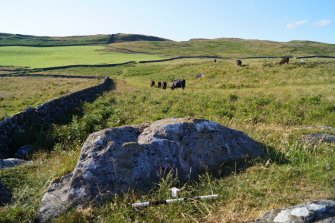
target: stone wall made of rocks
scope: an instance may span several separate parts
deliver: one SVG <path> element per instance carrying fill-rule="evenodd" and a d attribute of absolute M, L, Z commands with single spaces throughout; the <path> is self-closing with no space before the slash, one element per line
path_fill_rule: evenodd
<path fill-rule="evenodd" d="M 56 120 L 61 117 L 65 114 L 73 110 L 74 108 L 79 107 L 82 102 L 92 101 L 99 95 L 110 88 L 112 84 L 112 80 L 107 77 L 103 82 L 97 85 L 72 93 L 50 101 L 40 105 L 35 108 L 30 107 L 23 111 L 12 116 L 7 118 L 0 122 L 0 158 L 7 158 L 14 154 L 18 148 L 13 148 L 13 144 L 15 141 L 18 132 L 23 132 L 27 131 L 28 127 L 35 123 L 41 124 L 45 123 L 48 124 L 52 123 Z"/>

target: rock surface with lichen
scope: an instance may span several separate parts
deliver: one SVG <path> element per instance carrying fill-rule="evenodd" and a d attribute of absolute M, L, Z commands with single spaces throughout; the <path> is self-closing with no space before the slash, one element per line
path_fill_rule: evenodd
<path fill-rule="evenodd" d="M 98 203 L 107 199 L 113 195 L 130 190 L 148 191 L 153 188 L 158 182 L 163 173 L 173 172 L 181 181 L 196 179 L 203 171 L 210 171 L 214 172 L 223 171 L 223 164 L 247 160 L 261 156 L 263 152 L 259 144 L 243 133 L 223 126 L 211 121 L 195 119 L 181 118 L 177 119 L 163 119 L 150 124 L 146 124 L 138 126 L 126 126 L 107 129 L 91 134 L 83 145 L 78 162 L 73 172 L 52 183 L 43 197 L 41 206 L 39 210 L 40 221 L 46 221 L 52 217 L 57 215 L 68 207 L 80 207 L 91 202 Z"/>
<path fill-rule="evenodd" d="M 301 204 L 294 206 L 281 209 L 276 209 L 265 214 L 260 218 L 252 222 L 257 223 L 310 223 L 314 222 L 323 223 L 331 223 L 335 222 L 335 201 L 327 200 L 317 200 L 319 201 L 314 201 Z"/>

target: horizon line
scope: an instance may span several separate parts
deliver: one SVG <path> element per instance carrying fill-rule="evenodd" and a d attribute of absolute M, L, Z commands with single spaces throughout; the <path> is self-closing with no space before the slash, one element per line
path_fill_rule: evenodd
<path fill-rule="evenodd" d="M 57 37 L 61 38 L 68 37 L 78 37 L 87 36 L 108 35 L 115 35 L 122 34 L 131 35 L 135 35 L 150 36 L 165 39 L 168 41 L 181 42 L 185 42 L 195 40 L 206 40 L 227 39 L 234 39 L 247 40 L 266 41 L 284 43 L 295 41 L 310 42 L 314 42 L 327 44 L 331 44 L 331 45 L 335 44 L 335 42 L 333 43 L 319 41 L 315 40 L 299 39 L 293 39 L 284 41 L 282 40 L 260 39 L 256 38 L 251 38 L 231 37 L 212 37 L 214 38 L 197 37 L 191 38 L 187 40 L 175 40 L 163 37 L 150 34 L 129 33 L 106 33 L 86 34 L 81 34 L 61 35 L 44 35 L 28 34 L 18 33 L 0 32 L 0 34 L 19 35 L 25 36 L 42 37 Z"/>

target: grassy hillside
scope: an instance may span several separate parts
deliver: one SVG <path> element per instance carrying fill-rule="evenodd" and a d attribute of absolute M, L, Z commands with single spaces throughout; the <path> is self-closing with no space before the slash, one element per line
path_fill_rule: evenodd
<path fill-rule="evenodd" d="M 146 40 L 155 41 L 162 41 L 166 39 L 161 38 L 143 35 L 133 34 L 125 34 L 101 35 L 74 36 L 57 37 L 41 36 L 24 35 L 16 34 L 0 33 L 0 46 L 63 46 L 86 45 L 98 45 L 111 43 L 115 42 L 132 41 Z"/>
<path fill-rule="evenodd" d="M 161 38 L 159 37 L 143 35 L 135 34 L 129 34 L 117 33 L 119 34 L 114 34 L 110 35 L 108 42 L 108 43 L 125 42 L 146 41 L 168 41 L 168 39 Z"/>
<path fill-rule="evenodd" d="M 128 61 L 150 60 L 164 58 L 159 56 L 144 54 L 134 54 L 115 52 L 105 52 L 103 46 L 83 46 L 49 47 L 38 47 L 16 46 L 10 46 L 6 47 L 0 47 L 0 66 L 11 66 L 37 68 L 69 65 L 82 64 L 89 64 L 120 63 Z"/>
<path fill-rule="evenodd" d="M 108 35 L 102 35 L 80 36 L 58 37 L 41 36 L 23 35 L 18 34 L 14 34 L 0 33 L 0 46 L 57 46 L 80 45 L 84 45 L 103 44 L 107 44 L 110 36 Z"/>
<path fill-rule="evenodd" d="M 198 55 L 209 56 L 235 57 L 270 56 L 277 56 L 290 55 L 295 56 L 320 55 L 335 56 L 335 44 L 331 44 L 308 41 L 277 42 L 264 40 L 248 40 L 233 38 L 205 39 L 194 39 L 187 41 L 177 42 L 158 37 L 135 34 L 125 34 L 121 33 L 109 35 L 98 35 L 76 36 L 59 37 L 37 36 L 14 34 L 0 33 L 0 46 L 65 46 L 88 45 L 104 45 L 109 44 L 106 51 L 113 51 L 131 53 L 142 53 L 159 55 L 164 56 L 194 56 Z"/>
<path fill-rule="evenodd" d="M 250 40 L 236 39 L 223 38 L 219 39 L 198 39 L 180 42 L 169 41 L 157 42 L 146 41 L 136 42 L 123 42 L 110 44 L 107 48 L 108 51 L 126 52 L 137 52 L 168 56 L 187 56 L 204 55 L 211 56 L 234 57 L 239 57 L 272 56 L 279 56 L 290 55 L 295 56 L 318 55 L 322 55 L 335 56 L 335 44 L 330 44 L 315 42 L 303 41 L 278 42 L 259 40 Z"/>
<path fill-rule="evenodd" d="M 31 142 L 41 150 L 33 156 L 34 164 L 0 171 L 0 180 L 14 192 L 15 203 L 0 209 L 0 222 L 28 222 L 33 220 L 44 192 L 52 180 L 72 171 L 77 161 L 82 144 L 90 132 L 100 130 L 104 128 L 152 121 L 168 117 L 190 117 L 210 119 L 226 126 L 246 132 L 250 136 L 264 145 L 267 155 L 264 161 L 254 161 L 252 167 L 242 172 L 232 171 L 231 175 L 223 177 L 214 177 L 209 174 L 199 176 L 199 181 L 182 184 L 170 177 L 163 178 L 156 189 L 145 195 L 136 194 L 132 192 L 119 196 L 102 206 L 90 206 L 84 209 L 68 211 L 53 222 L 242 222 L 254 219 L 263 213 L 272 209 L 316 199 L 335 199 L 335 154 L 334 145 L 324 145 L 307 147 L 300 142 L 301 136 L 306 133 L 317 132 L 327 132 L 335 134 L 333 130 L 323 130 L 317 126 L 324 125 L 335 127 L 335 99 L 334 95 L 335 77 L 334 73 L 335 63 L 331 60 L 309 60 L 304 64 L 300 64 L 294 60 L 288 65 L 280 66 L 271 60 L 247 60 L 244 67 L 236 67 L 233 60 L 220 60 L 216 63 L 206 60 L 183 60 L 152 64 L 136 64 L 105 68 L 77 68 L 53 71 L 57 73 L 110 75 L 116 82 L 116 88 L 98 98 L 94 103 L 84 103 L 82 114 L 74 114 L 69 124 L 55 125 L 50 129 L 31 132 L 39 135 L 40 142 Z M 132 209 L 130 204 L 135 201 L 156 200 L 171 197 L 168 188 L 173 186 L 181 187 L 181 197 L 216 193 L 220 194 L 220 198 L 211 202 L 199 201 L 158 206 L 142 209 Z M 186 90 L 163 90 L 149 87 L 150 80 L 170 81 L 173 77 L 186 79 Z M 200 72 L 204 73 L 204 77 L 198 79 L 194 76 Z M 54 150 L 49 153 L 44 150 Z"/>
<path fill-rule="evenodd" d="M 6 34 L 0 34 L 0 62 L 0 66 L 8 66 L 37 68 L 59 66 L 83 64 L 101 64 L 120 63 L 130 61 L 149 60 L 153 60 L 179 56 L 213 56 L 233 58 L 254 57 L 270 57 L 274 56 L 278 57 L 286 55 L 297 56 L 335 56 L 335 44 L 330 44 L 307 41 L 278 42 L 258 40 L 247 40 L 230 38 L 212 39 L 195 39 L 188 41 L 177 42 L 157 37 L 133 34 L 94 35 L 90 36 L 50 37 L 43 37 L 22 35 Z M 77 46 L 79 45 L 93 45 L 91 46 Z M 53 47 L 39 47 L 41 46 L 55 46 Z M 20 46 L 7 46 L 9 45 L 22 45 Z"/>

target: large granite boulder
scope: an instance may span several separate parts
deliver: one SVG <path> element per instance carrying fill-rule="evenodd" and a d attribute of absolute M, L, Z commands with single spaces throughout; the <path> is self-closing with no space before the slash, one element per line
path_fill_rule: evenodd
<path fill-rule="evenodd" d="M 7 187 L 0 182 L 0 206 L 2 206 L 11 202 L 12 198 L 12 194 Z"/>
<path fill-rule="evenodd" d="M 259 144 L 240 131 L 233 130 L 211 121 L 182 118 L 180 119 L 165 119 L 141 126 L 129 126 L 107 129 L 91 134 L 83 145 L 79 160 L 73 172 L 52 183 L 43 197 L 41 206 L 39 211 L 41 220 L 44 221 L 60 213 L 69 206 L 76 207 L 92 202 L 96 203 L 104 200 L 114 194 L 123 192 L 129 189 L 147 191 L 155 186 L 161 177 L 160 173 L 171 171 L 176 174 L 181 181 L 195 179 L 202 171 L 211 170 L 219 171 L 223 163 L 235 162 L 261 156 L 263 152 Z"/>
<path fill-rule="evenodd" d="M 310 223 L 314 222 L 323 223 L 331 223 L 335 222 L 335 201 L 325 200 L 320 200 L 318 201 L 309 202 L 290 207 L 282 209 L 277 209 L 269 212 L 265 214 L 260 218 L 252 222 L 257 223 Z"/>

